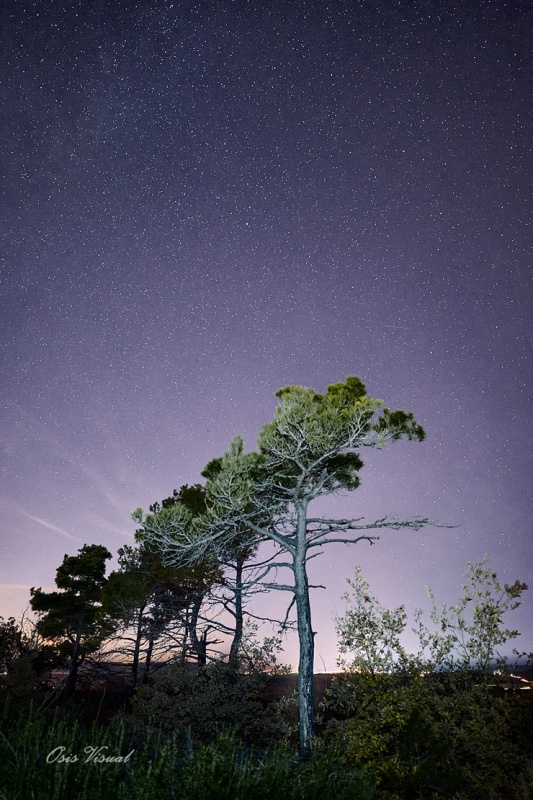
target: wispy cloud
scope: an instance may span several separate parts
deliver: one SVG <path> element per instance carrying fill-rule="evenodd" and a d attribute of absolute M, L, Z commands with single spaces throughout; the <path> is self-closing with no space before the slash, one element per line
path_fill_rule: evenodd
<path fill-rule="evenodd" d="M 50 530 L 58 533 L 71 540 L 81 544 L 81 540 L 71 534 L 58 526 L 41 518 L 31 514 L 22 509 L 17 506 L 16 511 L 20 514 L 34 522 L 37 523 Z"/>
<path fill-rule="evenodd" d="M 66 441 L 62 429 L 47 425 L 36 415 L 19 403 L 10 408 L 14 420 L 18 420 L 22 423 L 18 428 L 20 432 L 15 435 L 13 446 L 21 447 L 21 439 L 29 446 L 30 441 L 35 441 L 41 446 L 45 445 L 49 455 L 53 454 L 56 460 L 70 466 L 70 474 L 84 476 L 89 479 L 91 486 L 100 492 L 108 503 L 120 514 L 128 513 L 132 510 L 131 489 L 132 474 L 130 469 L 124 466 L 124 454 L 115 440 L 116 434 L 112 426 L 108 426 L 105 421 L 105 409 L 96 405 L 92 424 L 100 432 L 105 448 L 105 471 L 101 472 L 101 459 L 95 467 L 91 462 L 91 458 L 80 444 L 77 450 L 71 442 Z M 9 431 L 15 430 L 18 426 L 10 425 Z"/>

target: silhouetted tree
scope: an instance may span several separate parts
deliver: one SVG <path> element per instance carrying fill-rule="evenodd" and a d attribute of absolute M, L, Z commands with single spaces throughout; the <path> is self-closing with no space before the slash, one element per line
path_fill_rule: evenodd
<path fill-rule="evenodd" d="M 84 545 L 76 556 L 65 555 L 63 562 L 57 570 L 55 582 L 59 591 L 47 592 L 32 587 L 30 604 L 33 610 L 41 615 L 36 628 L 47 639 L 55 642 L 58 652 L 67 660 L 68 670 L 64 696 L 66 700 L 70 699 L 76 687 L 79 666 L 87 655 L 96 651 L 113 630 L 108 616 L 103 611 L 101 601 L 103 588 L 106 582 L 105 573 L 106 561 L 112 557 L 110 552 L 102 545 Z"/>
<path fill-rule="evenodd" d="M 133 685 L 137 685 L 142 668 L 142 683 L 147 681 L 153 659 L 157 654 L 167 656 L 179 647 L 180 659 L 184 660 L 189 649 L 188 642 L 190 637 L 194 651 L 198 656 L 198 635 L 195 626 L 191 637 L 191 619 L 214 576 L 198 566 L 181 568 L 169 567 L 162 564 L 160 554 L 142 545 L 138 547 L 126 546 L 119 549 L 119 569 L 110 574 L 102 595 L 103 607 L 113 619 L 117 626 L 118 641 L 114 652 L 130 656 L 132 660 L 131 671 Z"/>

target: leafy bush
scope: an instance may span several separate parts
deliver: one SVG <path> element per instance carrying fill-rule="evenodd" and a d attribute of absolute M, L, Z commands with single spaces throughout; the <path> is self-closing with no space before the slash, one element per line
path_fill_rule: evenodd
<path fill-rule="evenodd" d="M 518 790 L 527 760 L 533 753 L 528 738 L 533 725 L 533 704 L 517 693 L 496 697 L 487 682 L 478 682 L 472 674 L 451 673 L 444 675 L 403 672 L 391 675 L 363 673 L 340 680 L 333 686 L 327 702 L 329 710 L 339 712 L 346 718 L 329 720 L 326 731 L 326 741 L 341 753 L 344 762 L 363 768 L 379 786 L 383 798 L 421 798 L 452 797 L 467 800 L 484 800 L 519 797 Z"/>
<path fill-rule="evenodd" d="M 140 688 L 132 702 L 131 720 L 143 737 L 154 721 L 161 733 L 177 735 L 184 744 L 189 736 L 194 742 L 203 743 L 213 742 L 224 728 L 231 728 L 242 741 L 249 745 L 264 746 L 285 741 L 289 733 L 289 727 L 277 703 L 264 704 L 262 698 L 268 675 L 256 672 L 243 673 L 230 669 L 227 664 L 216 662 L 205 667 L 193 669 L 189 666 L 180 664 L 171 665 L 155 676 L 153 685 Z"/>
<path fill-rule="evenodd" d="M 18 623 L 12 616 L 6 620 L 0 616 L 0 707 L 9 701 L 11 710 L 15 712 L 26 711 L 42 692 L 44 677 L 48 670 L 58 663 L 53 648 L 45 642 L 39 634 L 34 623 L 24 615 Z"/>
<path fill-rule="evenodd" d="M 518 634 L 502 628 L 502 613 L 516 607 L 525 584 L 501 587 L 484 562 L 470 567 L 462 598 L 456 606 L 437 609 L 433 602 L 432 618 L 437 630 L 430 631 L 417 616 L 421 650 L 415 657 L 404 650 L 400 638 L 407 621 L 403 606 L 392 611 L 383 608 L 370 592 L 359 571 L 352 583 L 352 605 L 338 624 L 341 653 L 351 656 L 347 674 L 332 685 L 324 711 L 330 717 L 325 730 L 326 741 L 341 753 L 344 762 L 364 769 L 375 780 L 381 798 L 455 798 L 459 800 L 508 800 L 525 796 L 526 764 L 533 754 L 529 732 L 533 727 L 533 704 L 528 692 L 504 692 L 496 697 L 498 678 L 487 669 L 498 657 L 496 647 Z M 432 659 L 438 654 L 441 662 Z"/>

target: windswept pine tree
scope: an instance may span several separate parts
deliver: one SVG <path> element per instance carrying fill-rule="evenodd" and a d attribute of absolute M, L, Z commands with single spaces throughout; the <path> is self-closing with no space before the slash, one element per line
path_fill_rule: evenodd
<path fill-rule="evenodd" d="M 146 515 L 138 508 L 133 517 L 142 525 L 143 536 L 165 552 L 171 552 L 184 563 L 197 563 L 213 552 L 223 559 L 239 539 L 242 547 L 253 548 L 264 542 L 274 542 L 282 557 L 268 564 L 256 580 L 264 587 L 286 591 L 292 594 L 291 605 L 295 604 L 300 649 L 298 679 L 300 746 L 306 750 L 315 731 L 313 684 L 314 636 L 312 626 L 307 565 L 310 558 L 319 553 L 325 545 L 335 542 L 354 544 L 361 541 L 374 542 L 378 537 L 369 532 L 381 529 L 419 529 L 431 523 L 426 517 L 403 519 L 387 516 L 368 523 L 361 518 L 340 519 L 312 516 L 310 506 L 319 498 L 345 491 L 355 490 L 360 484 L 359 472 L 363 465 L 360 453 L 366 448 L 383 448 L 387 443 L 400 440 L 423 441 L 425 433 L 412 414 L 401 410 L 392 411 L 368 395 L 360 378 L 349 376 L 346 381 L 330 385 L 324 394 L 302 386 L 289 386 L 277 391 L 279 403 L 273 420 L 263 426 L 258 439 L 259 452 L 245 453 L 239 436 L 207 477 L 205 513 L 194 517 L 183 503 Z M 270 572 L 284 567 L 290 570 L 292 584 L 269 580 Z"/>

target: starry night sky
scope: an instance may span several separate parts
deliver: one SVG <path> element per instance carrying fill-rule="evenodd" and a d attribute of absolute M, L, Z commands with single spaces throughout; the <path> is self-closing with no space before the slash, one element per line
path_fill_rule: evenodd
<path fill-rule="evenodd" d="M 132 509 L 162 499 L 184 483 L 196 483 L 206 462 L 223 453 L 236 433 L 254 450 L 260 426 L 274 416 L 276 389 L 295 382 L 321 390 L 350 374 L 361 376 L 371 396 L 414 413 L 428 434 L 424 444 L 400 442 L 381 452 L 367 453 L 359 491 L 320 503 L 328 515 L 424 514 L 459 527 L 384 533 L 376 547 L 333 545 L 311 563 L 312 581 L 328 586 L 312 594 L 318 670 L 335 668 L 334 613 L 343 611 L 342 595 L 357 563 L 384 605 L 426 606 L 426 582 L 443 602 L 457 600 L 467 563 L 490 552 L 491 564 L 503 580 L 533 582 L 531 518 L 531 281 L 529 239 L 531 165 L 530 38 L 533 25 L 528 1 L 344 0 L 203 1 L 141 0 L 6 0 L 3 13 L 2 186 L 2 421 L 0 615 L 19 614 L 33 585 L 51 589 L 60 561 L 86 543 L 103 543 L 113 552 L 133 539 Z M 533 585 L 511 623 L 524 633 L 516 645 L 533 651 Z M 256 607 L 270 615 L 282 612 L 287 596 L 262 596 Z M 289 638 L 286 660 L 296 662 L 296 643 Z"/>

